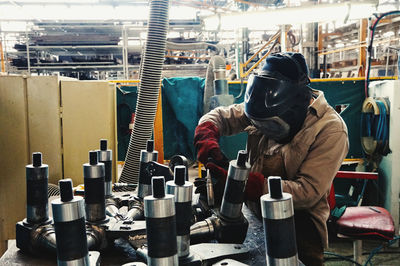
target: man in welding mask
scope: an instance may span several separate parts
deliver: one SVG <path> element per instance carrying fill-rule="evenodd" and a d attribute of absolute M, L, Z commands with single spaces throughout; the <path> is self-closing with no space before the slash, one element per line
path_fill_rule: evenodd
<path fill-rule="evenodd" d="M 327 199 L 333 179 L 348 151 L 348 139 L 346 125 L 340 116 L 326 101 L 323 92 L 309 88 L 308 68 L 302 53 L 282 53 L 268 56 L 260 74 L 249 77 L 244 103 L 214 109 L 201 118 L 195 132 L 194 142 L 198 152 L 198 160 L 206 165 L 214 179 L 221 183 L 225 182 L 227 172 L 223 167 L 224 156 L 218 144 L 219 137 L 236 134 L 244 131 L 248 133 L 247 148 L 249 155 L 249 161 L 252 167 L 245 190 L 246 203 L 252 211 L 260 212 L 260 196 L 268 192 L 267 177 L 272 176 L 281 176 L 283 180 L 283 191 L 292 194 L 294 203 L 296 232 L 299 259 L 306 265 L 323 265 L 323 249 L 328 245 L 328 236 L 326 223 L 330 212 Z"/>

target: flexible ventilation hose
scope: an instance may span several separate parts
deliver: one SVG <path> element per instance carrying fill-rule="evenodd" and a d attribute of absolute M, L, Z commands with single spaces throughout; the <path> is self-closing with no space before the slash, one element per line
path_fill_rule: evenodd
<path fill-rule="evenodd" d="M 144 54 L 142 57 L 142 68 L 140 71 L 140 80 L 135 120 L 124 164 L 119 181 L 127 183 L 138 184 L 139 167 L 140 151 L 146 148 L 146 141 L 151 138 L 154 122 L 157 106 L 162 68 L 165 55 L 166 38 L 168 27 L 169 0 L 150 0 L 150 13 Z"/>
<path fill-rule="evenodd" d="M 364 152 L 369 155 L 372 155 L 376 153 L 383 155 L 387 155 L 389 151 L 389 147 L 388 143 L 389 139 L 389 109 L 388 105 L 385 100 L 386 99 L 381 98 L 375 99 L 371 97 L 368 97 L 363 104 L 361 116 L 361 142 Z"/>

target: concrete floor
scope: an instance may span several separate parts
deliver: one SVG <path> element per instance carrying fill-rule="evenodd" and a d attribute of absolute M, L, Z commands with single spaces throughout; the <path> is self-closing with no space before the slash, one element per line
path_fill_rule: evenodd
<path fill-rule="evenodd" d="M 396 247 L 396 243 L 390 247 L 386 247 L 381 250 L 381 253 L 376 254 L 371 261 L 373 265 L 385 266 L 387 265 L 396 266 L 400 265 L 400 248 Z M 329 247 L 326 251 L 335 253 L 344 256 L 349 256 L 349 258 L 353 259 L 353 242 L 349 240 L 337 239 L 330 240 Z M 366 261 L 371 251 L 380 246 L 383 242 L 375 241 L 366 241 L 366 240 L 362 242 L 363 247 L 363 251 L 362 266 Z M 354 265 L 353 263 L 342 260 L 338 260 L 328 259 L 325 263 L 326 266 L 341 266 Z M 333 256 L 325 255 L 325 258 L 333 258 Z"/>

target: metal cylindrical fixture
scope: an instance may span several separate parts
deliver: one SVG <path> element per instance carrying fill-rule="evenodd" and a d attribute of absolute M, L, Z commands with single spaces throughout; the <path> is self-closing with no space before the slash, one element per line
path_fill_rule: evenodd
<path fill-rule="evenodd" d="M 152 140 L 148 140 L 147 143 L 146 150 L 141 150 L 140 157 L 140 163 L 139 180 L 138 193 L 138 197 L 142 199 L 146 196 L 151 195 L 151 176 L 149 176 L 146 170 L 147 164 L 152 161 L 157 161 L 158 159 L 158 151 L 154 151 L 154 141 Z"/>
<path fill-rule="evenodd" d="M 89 151 L 89 163 L 83 164 L 84 181 L 85 191 L 85 205 L 86 217 L 87 221 L 92 222 L 98 222 L 102 221 L 106 218 L 105 203 L 105 188 L 104 184 L 105 176 L 105 167 L 103 163 L 98 163 L 98 153 L 95 151 Z"/>
<path fill-rule="evenodd" d="M 107 198 L 112 196 L 112 150 L 108 149 L 107 148 L 107 140 L 105 139 L 101 139 L 100 142 L 100 148 L 101 149 L 97 150 L 98 156 L 98 161 L 102 163 L 104 163 L 105 167 L 105 184 L 104 182 L 105 190 L 105 197 Z"/>
<path fill-rule="evenodd" d="M 64 179 L 59 181 L 60 186 L 60 190 L 62 197 L 52 201 L 52 207 L 55 231 L 56 234 L 57 258 L 58 265 L 66 265 L 70 266 L 75 265 L 89 265 L 89 258 L 85 222 L 85 217 L 84 202 L 83 198 L 78 196 L 74 197 L 72 194 L 72 183 L 71 179 Z"/>
<path fill-rule="evenodd" d="M 191 205 L 192 199 L 193 183 L 185 181 L 186 179 L 186 166 L 176 166 L 174 170 L 174 181 L 167 181 L 167 194 L 174 195 L 175 199 L 176 221 L 177 242 L 178 254 L 180 258 L 188 256 L 190 252 L 189 248 L 190 246 L 190 231 L 192 211 Z"/>
<path fill-rule="evenodd" d="M 153 191 L 153 195 L 146 196 L 144 199 L 144 213 L 146 221 L 148 256 L 147 261 L 148 265 L 178 265 L 177 245 L 176 228 L 175 207 L 174 196 L 169 194 L 165 194 L 165 185 L 164 177 L 153 177 L 152 181 Z"/>
<path fill-rule="evenodd" d="M 229 94 L 228 83 L 229 82 L 225 79 L 218 79 L 214 80 L 214 95 L 221 95 L 225 94 L 225 95 Z"/>
<path fill-rule="evenodd" d="M 26 215 L 28 223 L 37 224 L 43 223 L 49 219 L 48 210 L 48 180 L 49 170 L 48 165 L 42 163 L 42 155 L 39 151 L 32 154 L 32 164 L 26 166 L 26 181 L 27 203 Z"/>
<path fill-rule="evenodd" d="M 248 156 L 247 151 L 241 150 L 238 154 L 237 160 L 231 161 L 229 167 L 228 171 L 227 180 L 221 205 L 220 212 L 221 216 L 227 218 L 232 219 L 236 219 L 241 217 L 241 211 L 243 203 L 244 197 L 244 192 L 248 176 L 250 172 L 250 164 L 247 163 Z"/>
<path fill-rule="evenodd" d="M 261 203 L 261 207 L 265 237 L 266 255 L 267 265 L 298 265 L 297 250 L 294 217 L 294 211 L 292 198 L 291 194 L 282 192 L 281 181 L 281 177 L 269 177 L 268 181 L 270 193 L 262 196 L 260 199 Z"/>

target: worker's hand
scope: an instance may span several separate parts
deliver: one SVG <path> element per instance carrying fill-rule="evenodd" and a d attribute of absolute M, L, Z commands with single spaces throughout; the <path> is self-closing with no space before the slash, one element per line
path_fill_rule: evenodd
<path fill-rule="evenodd" d="M 246 186 L 245 191 L 245 200 L 253 201 L 254 202 L 258 202 L 260 201 L 260 197 L 264 194 L 264 181 L 265 177 L 261 173 L 257 173 L 251 172 L 249 175 Z"/>
<path fill-rule="evenodd" d="M 224 161 L 226 157 L 222 153 L 219 146 L 218 141 L 220 136 L 219 131 L 215 124 L 211 122 L 204 122 L 196 127 L 195 131 L 194 140 L 194 145 L 197 150 L 197 160 L 206 165 L 210 158 L 216 162 L 216 163 Z"/>

